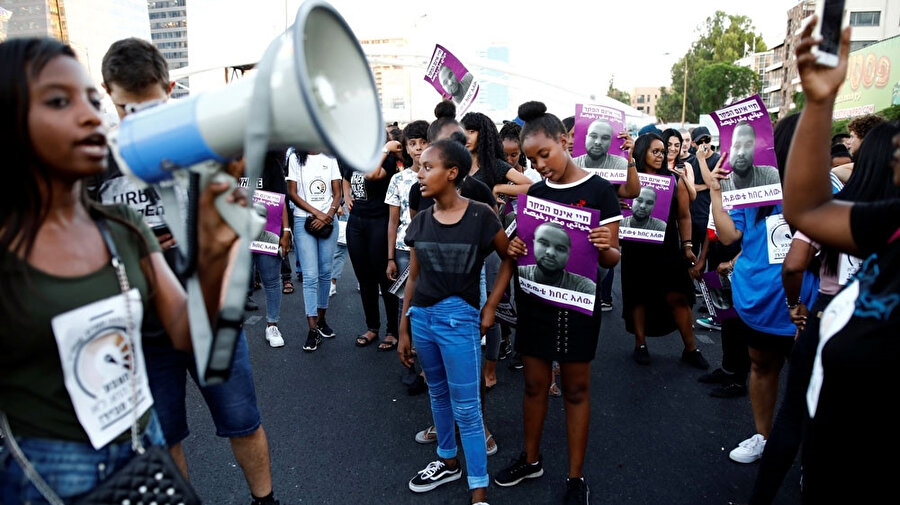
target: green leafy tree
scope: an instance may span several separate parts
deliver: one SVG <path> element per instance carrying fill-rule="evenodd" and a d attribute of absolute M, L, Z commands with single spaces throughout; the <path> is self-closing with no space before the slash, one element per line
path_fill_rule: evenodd
<path fill-rule="evenodd" d="M 609 86 L 607 92 L 607 96 L 627 105 L 630 105 L 630 98 L 631 98 L 629 93 L 615 88 L 614 84 L 614 80 L 612 77 L 609 82 Z"/>
<path fill-rule="evenodd" d="M 713 63 L 701 69 L 695 76 L 696 91 L 699 98 L 701 111 L 712 111 L 720 108 L 731 100 L 748 96 L 758 91 L 760 84 L 759 75 L 751 69 L 727 63 Z"/>
<path fill-rule="evenodd" d="M 677 61 L 671 68 L 671 84 L 668 89 L 661 93 L 657 108 L 657 116 L 666 122 L 680 121 L 685 87 L 685 70 L 687 70 L 687 98 L 685 102 L 685 121 L 697 123 L 700 113 L 709 113 L 714 109 L 702 109 L 699 88 L 699 74 L 706 66 L 717 63 L 732 63 L 744 56 L 744 53 L 766 51 L 766 46 L 749 17 L 740 15 L 729 15 L 722 11 L 716 11 L 713 15 L 707 18 L 702 26 L 698 27 L 699 37 L 692 45 L 687 54 Z M 739 93 L 733 92 L 730 96 L 739 97 Z"/>

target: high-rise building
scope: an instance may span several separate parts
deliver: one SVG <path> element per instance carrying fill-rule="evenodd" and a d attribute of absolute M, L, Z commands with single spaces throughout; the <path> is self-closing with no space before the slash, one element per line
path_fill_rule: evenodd
<path fill-rule="evenodd" d="M 360 39 L 364 52 L 371 57 L 374 56 L 378 62 L 370 63 L 383 112 L 384 119 L 388 122 L 408 122 L 412 119 L 411 98 L 411 73 L 408 66 L 404 65 L 400 55 L 408 52 L 408 41 L 403 38 Z M 396 64 L 392 64 L 391 60 L 396 60 Z"/>
<path fill-rule="evenodd" d="M 151 40 L 164 56 L 169 65 L 170 71 L 188 66 L 188 45 L 186 0 L 147 0 Z M 185 96 L 189 93 L 189 76 L 178 80 L 172 94 L 173 99 Z"/>
<path fill-rule="evenodd" d="M 4 0 L 0 6 L 8 11 L 7 37 L 44 37 L 49 36 L 68 43 L 69 39 L 66 21 L 65 7 L 62 0 Z"/>

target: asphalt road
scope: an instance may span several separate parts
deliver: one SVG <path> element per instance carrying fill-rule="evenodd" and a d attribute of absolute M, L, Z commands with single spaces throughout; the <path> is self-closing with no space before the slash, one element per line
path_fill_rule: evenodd
<path fill-rule="evenodd" d="M 324 342 L 314 354 L 301 352 L 306 328 L 300 283 L 293 294 L 283 297 L 280 326 L 287 345 L 272 350 L 264 340 L 265 312 L 263 291 L 253 294 L 261 309 L 247 314 L 246 323 L 258 399 L 269 443 L 276 497 L 284 504 L 427 504 L 468 503 L 465 478 L 420 496 L 408 490 L 407 481 L 435 456 L 436 446 L 415 443 L 414 434 L 432 423 L 427 395 L 409 397 L 400 381 L 402 370 L 395 352 L 377 352 L 374 345 L 364 348 L 354 347 L 355 336 L 365 329 L 353 271 L 348 261 L 327 316 L 338 337 Z M 680 363 L 681 342 L 677 334 L 648 340 L 653 365 L 643 368 L 630 359 L 634 338 L 625 331 L 617 301 L 612 312 L 604 313 L 599 349 L 592 366 L 591 429 L 585 469 L 593 504 L 652 504 L 681 505 L 746 503 L 759 465 L 730 462 L 727 452 L 754 432 L 749 398 L 717 399 L 707 396 L 708 387 L 695 381 L 701 372 Z M 217 438 L 209 415 L 196 388 L 191 384 L 188 399 L 189 421 L 192 433 L 184 444 L 194 485 L 207 504 L 249 504 L 249 492 L 226 439 Z M 565 488 L 567 461 L 563 401 L 552 397 L 543 439 L 544 476 L 511 488 L 489 487 L 490 504 L 561 504 Z M 508 360 L 498 364 L 498 386 L 487 395 L 487 420 L 500 448 L 487 462 L 490 473 L 503 468 L 522 451 L 522 373 L 507 369 Z M 719 333 L 697 329 L 698 344 L 714 368 L 721 362 Z M 799 503 L 799 464 L 795 462 L 776 501 L 779 505 Z M 616 276 L 615 297 L 621 296 Z"/>

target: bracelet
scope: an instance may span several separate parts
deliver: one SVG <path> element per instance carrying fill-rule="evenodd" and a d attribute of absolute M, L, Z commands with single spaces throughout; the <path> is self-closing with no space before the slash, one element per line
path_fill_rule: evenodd
<path fill-rule="evenodd" d="M 786 298 L 785 300 L 786 302 L 787 307 L 791 310 L 795 309 L 796 308 L 803 303 L 799 296 L 793 304 L 792 305 L 790 300 Z"/>
<path fill-rule="evenodd" d="M 395 258 L 388 258 L 387 261 L 395 261 Z"/>
<path fill-rule="evenodd" d="M 682 242 L 682 247 L 692 247 L 692 241 L 690 240 L 686 240 Z"/>
<path fill-rule="evenodd" d="M 288 227 L 284 227 L 286 228 L 283 228 L 283 232 L 288 232 L 292 234 L 292 229 Z"/>

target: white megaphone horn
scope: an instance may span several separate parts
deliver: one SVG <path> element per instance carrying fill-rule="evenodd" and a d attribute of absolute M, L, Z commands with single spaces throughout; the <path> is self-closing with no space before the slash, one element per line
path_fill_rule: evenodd
<path fill-rule="evenodd" d="M 346 22 L 332 6 L 320 0 L 306 0 L 299 8 L 294 25 L 281 36 L 271 75 L 271 115 L 270 146 L 288 146 L 303 150 L 330 153 L 358 171 L 369 172 L 379 164 L 384 133 L 377 88 L 362 48 Z M 147 184 L 172 178 L 172 169 L 189 167 L 207 160 L 226 161 L 240 154 L 243 148 L 255 75 L 251 75 L 219 90 L 204 93 L 127 116 L 122 122 L 116 135 L 115 148 L 127 171 Z"/>

